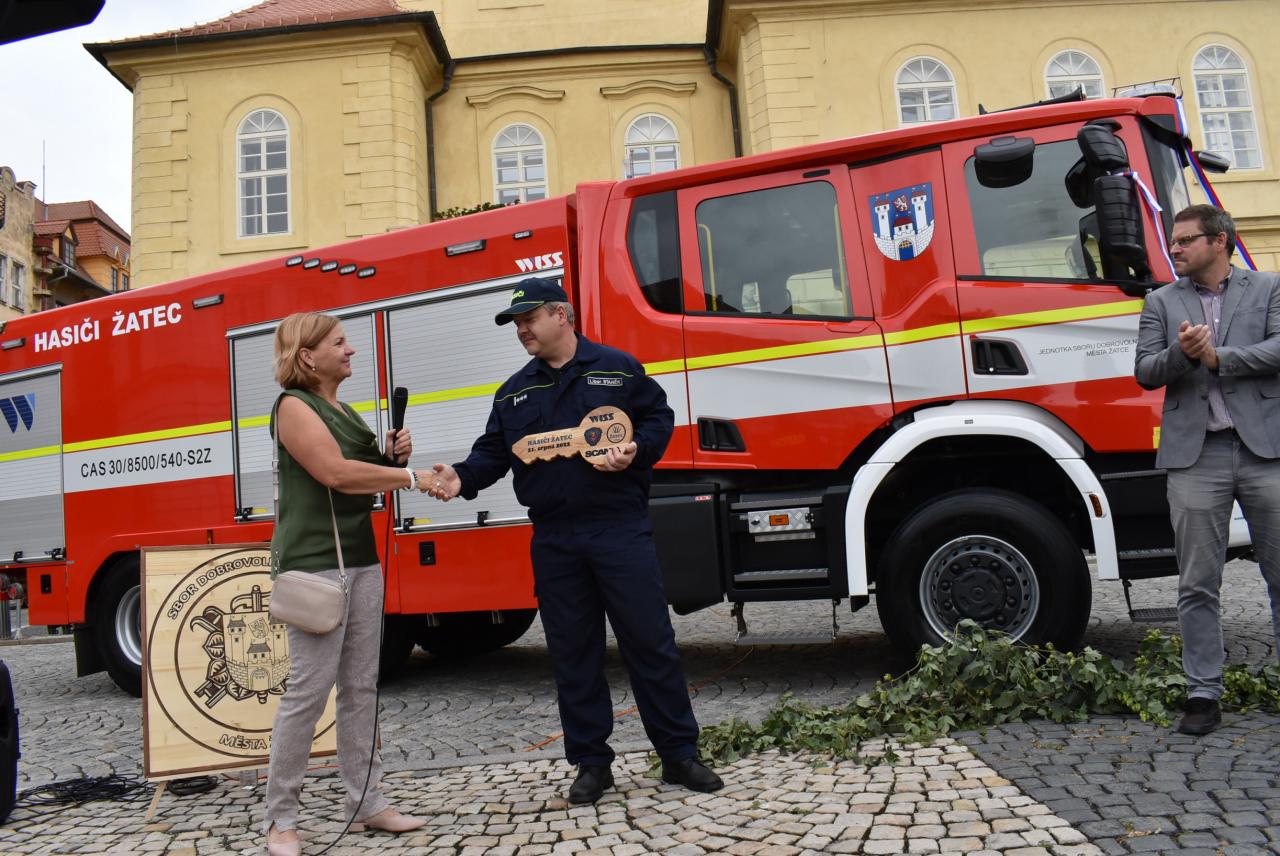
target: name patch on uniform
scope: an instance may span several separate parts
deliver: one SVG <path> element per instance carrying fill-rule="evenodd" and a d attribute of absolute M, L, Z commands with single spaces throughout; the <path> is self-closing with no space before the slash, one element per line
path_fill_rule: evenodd
<path fill-rule="evenodd" d="M 604 377 L 588 376 L 585 381 L 589 385 L 613 387 L 619 387 L 623 385 L 623 379 L 615 377 Z"/>

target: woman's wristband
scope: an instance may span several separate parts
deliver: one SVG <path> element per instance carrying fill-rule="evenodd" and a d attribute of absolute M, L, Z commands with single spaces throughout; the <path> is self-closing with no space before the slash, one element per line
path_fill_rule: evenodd
<path fill-rule="evenodd" d="M 416 472 L 411 467 L 405 466 L 404 470 L 408 475 L 410 480 L 409 484 L 401 489 L 408 490 L 418 490 L 418 478 Z"/>

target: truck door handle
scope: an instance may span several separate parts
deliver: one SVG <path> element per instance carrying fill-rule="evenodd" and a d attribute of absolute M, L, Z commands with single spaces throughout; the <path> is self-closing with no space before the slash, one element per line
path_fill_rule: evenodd
<path fill-rule="evenodd" d="M 730 420 L 703 417 L 699 417 L 697 421 L 699 444 L 700 450 L 711 451 L 723 451 L 742 452 L 746 451 L 745 443 L 739 430 L 735 423 Z"/>
<path fill-rule="evenodd" d="M 975 374 L 986 375 L 1029 375 L 1027 366 L 1018 348 L 1014 343 L 1008 341 L 985 339 L 973 336 L 971 342 L 972 363 Z"/>

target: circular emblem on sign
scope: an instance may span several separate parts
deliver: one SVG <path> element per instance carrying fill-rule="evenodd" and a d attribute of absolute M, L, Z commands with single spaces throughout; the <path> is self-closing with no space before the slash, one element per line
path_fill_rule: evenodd
<path fill-rule="evenodd" d="M 284 693 L 290 672 L 287 626 L 271 617 L 268 610 L 271 585 L 269 556 L 266 551 L 239 551 L 210 559 L 179 578 L 160 606 L 148 635 L 148 679 L 152 693 L 172 724 L 192 741 L 213 752 L 235 759 L 256 759 L 267 755 L 275 706 L 267 701 Z M 333 703 L 328 704 L 315 730 L 318 736 L 334 726 Z"/>
<path fill-rule="evenodd" d="M 589 445 L 594 447 L 599 444 L 602 434 L 601 428 L 595 427 L 590 427 L 585 430 L 584 435 L 584 439 Z"/>
<path fill-rule="evenodd" d="M 610 443 L 617 444 L 623 442 L 626 435 L 626 427 L 620 424 L 614 423 L 607 428 L 606 435 Z"/>

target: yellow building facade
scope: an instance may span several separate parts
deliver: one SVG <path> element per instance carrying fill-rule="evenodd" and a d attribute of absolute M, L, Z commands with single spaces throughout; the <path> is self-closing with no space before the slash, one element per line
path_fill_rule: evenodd
<path fill-rule="evenodd" d="M 1280 264 L 1280 143 L 1280 63 L 1265 48 L 1280 36 L 1273 0 L 915 0 L 610 0 L 367 0 L 367 6 L 345 2 L 337 16 L 319 0 L 314 21 L 277 14 L 270 0 L 220 22 L 89 48 L 134 94 L 133 205 L 134 285 L 142 286 L 428 221 L 446 209 L 568 193 L 580 181 L 611 179 L 825 140 L 1029 103 L 1076 84 L 1097 95 L 1140 82 L 1171 81 L 1184 92 L 1188 119 L 1197 148 L 1228 148 L 1237 168 L 1214 180 L 1261 267 Z"/>

